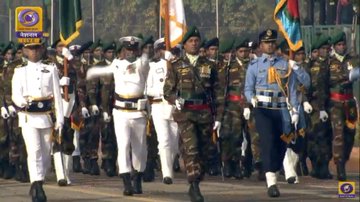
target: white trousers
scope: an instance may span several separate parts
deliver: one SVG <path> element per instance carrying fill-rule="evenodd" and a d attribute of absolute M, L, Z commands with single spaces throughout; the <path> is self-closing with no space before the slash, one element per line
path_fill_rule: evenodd
<path fill-rule="evenodd" d="M 80 132 L 79 130 L 75 130 L 74 128 L 74 134 L 73 143 L 75 147 L 74 152 L 73 150 L 72 156 L 80 156 L 80 144 L 79 142 Z"/>
<path fill-rule="evenodd" d="M 161 110 L 163 108 L 158 108 L 154 105 L 160 105 L 158 104 L 152 104 L 152 116 L 157 136 L 158 142 L 158 148 L 161 162 L 161 166 L 163 178 L 165 177 L 169 177 L 173 178 L 173 164 L 175 157 L 178 152 L 178 143 L 179 139 L 178 130 L 178 126 L 176 122 L 172 120 L 164 119 Z"/>
<path fill-rule="evenodd" d="M 299 183 L 298 178 L 296 171 L 296 166 L 298 162 L 299 159 L 298 154 L 295 153 L 291 148 L 287 148 L 283 162 L 284 171 L 285 175 L 285 179 L 287 179 L 291 177 L 295 177 L 296 179 L 295 183 Z"/>
<path fill-rule="evenodd" d="M 42 181 L 45 179 L 46 171 L 49 169 L 51 160 L 50 152 L 51 150 L 51 136 L 52 128 L 39 129 L 28 126 L 22 126 L 22 133 L 26 147 L 27 153 L 27 160 L 30 179 L 31 183 L 35 181 Z"/>
<path fill-rule="evenodd" d="M 136 118 L 127 116 L 126 112 L 122 112 L 118 110 L 114 109 L 113 112 L 115 133 L 117 141 L 118 151 L 118 156 L 119 174 L 131 172 L 133 167 L 136 171 L 141 172 L 145 171 L 147 157 L 146 134 L 146 117 L 140 117 Z M 131 151 L 131 157 L 129 156 Z M 127 113 L 132 113 L 131 111 Z"/>

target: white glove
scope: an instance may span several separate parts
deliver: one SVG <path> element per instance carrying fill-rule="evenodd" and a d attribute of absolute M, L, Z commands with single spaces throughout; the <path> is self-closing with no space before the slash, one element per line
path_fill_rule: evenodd
<path fill-rule="evenodd" d="M 164 55 L 164 59 L 168 61 L 172 60 L 174 57 L 174 55 L 169 51 L 165 51 Z"/>
<path fill-rule="evenodd" d="M 70 78 L 68 77 L 63 76 L 59 81 L 59 85 L 62 86 L 69 86 L 70 82 Z"/>
<path fill-rule="evenodd" d="M 245 120 L 249 120 L 250 118 L 250 113 L 251 113 L 249 108 L 244 108 L 243 115 L 245 119 Z"/>
<path fill-rule="evenodd" d="M 257 104 L 257 100 L 254 96 L 252 99 L 251 97 L 251 103 L 254 108 L 256 108 Z"/>
<path fill-rule="evenodd" d="M 62 54 L 68 61 L 69 59 L 69 61 L 73 59 L 73 55 L 71 54 L 70 50 L 65 47 L 62 49 Z"/>
<path fill-rule="evenodd" d="M 96 105 L 92 105 L 91 108 L 91 113 L 94 115 L 98 115 L 99 114 L 99 110 L 97 106 Z"/>
<path fill-rule="evenodd" d="M 309 114 L 311 113 L 313 109 L 310 103 L 306 101 L 303 103 L 304 111 Z"/>
<path fill-rule="evenodd" d="M 83 118 L 85 118 L 85 119 L 90 117 L 90 115 L 88 109 L 86 107 L 82 107 L 81 111 L 82 113 Z"/>
<path fill-rule="evenodd" d="M 326 122 L 328 118 L 328 115 L 326 111 L 322 110 L 321 112 L 320 110 L 320 119 L 322 122 Z"/>
<path fill-rule="evenodd" d="M 175 101 L 175 105 L 178 110 L 182 110 L 183 104 L 181 101 L 182 100 L 176 99 Z"/>
<path fill-rule="evenodd" d="M 290 59 L 289 62 L 289 66 L 294 70 L 300 69 L 299 68 L 299 67 L 296 63 L 296 61 Z"/>
<path fill-rule="evenodd" d="M 8 110 L 10 115 L 13 117 L 17 116 L 16 115 L 16 110 L 13 105 L 9 105 L 11 106 L 8 106 Z"/>
<path fill-rule="evenodd" d="M 215 121 L 213 128 L 213 130 L 216 130 L 218 138 L 219 137 L 220 137 L 221 122 L 217 121 Z"/>
<path fill-rule="evenodd" d="M 103 112 L 103 118 L 106 123 L 109 123 L 111 119 L 111 115 L 110 117 L 107 112 Z"/>
<path fill-rule="evenodd" d="M 9 118 L 9 114 L 5 107 L 1 107 L 1 115 L 3 119 L 5 119 Z"/>
<path fill-rule="evenodd" d="M 55 125 L 54 129 L 57 130 L 61 131 L 63 127 L 63 124 L 61 123 L 56 122 Z"/>
<path fill-rule="evenodd" d="M 297 125 L 299 120 L 299 115 L 296 109 L 292 108 L 294 109 L 291 111 L 290 110 L 291 119 L 291 123 L 295 125 Z"/>

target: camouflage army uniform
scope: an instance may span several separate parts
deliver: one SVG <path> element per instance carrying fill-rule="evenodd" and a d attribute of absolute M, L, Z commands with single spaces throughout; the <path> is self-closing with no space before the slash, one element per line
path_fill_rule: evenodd
<path fill-rule="evenodd" d="M 243 131 L 245 127 L 245 121 L 243 117 L 243 109 L 246 104 L 246 100 L 243 94 L 244 84 L 246 73 L 246 66 L 248 61 L 241 61 L 237 58 L 228 64 L 224 63 L 219 71 L 219 75 L 220 83 L 224 85 L 226 89 L 225 101 L 224 106 L 224 116 L 222 122 L 221 134 L 222 140 L 222 160 L 225 164 L 225 166 L 229 166 L 233 168 L 234 173 L 232 174 L 237 178 L 242 178 L 241 174 L 240 165 L 240 158 L 242 154 Z"/>
<path fill-rule="evenodd" d="M 311 87 L 306 92 L 305 100 L 309 102 L 313 109 L 312 113 L 306 116 L 308 120 L 307 122 L 308 126 L 306 131 L 307 147 L 307 154 L 311 161 L 313 169 L 312 176 L 322 178 L 327 178 L 328 174 L 328 164 L 332 157 L 331 150 L 331 127 L 329 119 L 324 122 L 320 120 L 319 115 L 320 111 L 328 111 L 329 85 L 329 61 L 325 58 L 320 57 L 315 60 L 311 60 L 307 70 L 311 78 Z"/>
<path fill-rule="evenodd" d="M 173 62 L 172 67 L 169 71 L 164 86 L 164 96 L 167 101 L 174 104 L 178 97 L 185 99 L 184 105 L 182 110 L 176 110 L 174 113 L 174 120 L 178 123 L 180 138 L 180 151 L 184 160 L 189 183 L 197 182 L 201 181 L 206 170 L 206 160 L 210 158 L 207 155 L 212 133 L 212 116 L 209 104 L 216 104 L 216 121 L 221 121 L 222 114 L 223 92 L 219 85 L 215 64 L 203 57 L 199 57 L 194 67 L 186 56 Z M 209 103 L 209 96 L 211 96 L 216 103 Z"/>
<path fill-rule="evenodd" d="M 21 129 L 18 125 L 18 119 L 17 115 L 14 117 L 10 116 L 6 121 L 7 128 L 7 132 L 9 140 L 10 145 L 9 150 L 9 159 L 10 164 L 14 165 L 16 169 L 15 179 L 22 182 L 26 182 L 30 180 L 29 179 L 27 168 L 27 154 L 25 144 L 23 138 L 21 134 Z M 13 105 L 11 98 L 11 79 L 14 73 L 14 69 L 21 66 L 27 64 L 26 58 L 21 58 L 10 63 L 3 68 L 3 72 L 4 86 L 3 84 L 5 102 L 6 106 Z"/>
<path fill-rule="evenodd" d="M 354 142 L 354 138 L 356 130 L 357 113 L 356 104 L 355 100 L 352 94 L 353 92 L 353 88 L 352 84 L 349 80 L 349 71 L 347 68 L 347 62 L 351 60 L 351 56 L 345 55 L 342 61 L 341 61 L 334 56 L 330 59 L 330 118 L 332 127 L 333 135 L 333 155 L 335 164 L 337 164 L 339 172 L 339 166 L 343 166 L 343 170 L 346 162 L 349 158 Z"/>

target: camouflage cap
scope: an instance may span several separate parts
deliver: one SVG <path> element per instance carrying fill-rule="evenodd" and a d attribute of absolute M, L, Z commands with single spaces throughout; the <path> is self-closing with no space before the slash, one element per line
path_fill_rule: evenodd
<path fill-rule="evenodd" d="M 182 39 L 181 43 L 183 44 L 191 37 L 199 37 L 201 39 L 200 33 L 196 26 L 191 26 L 185 34 Z"/>
<path fill-rule="evenodd" d="M 225 53 L 230 52 L 233 48 L 234 40 L 235 42 L 234 38 L 230 37 L 229 37 L 225 39 L 220 42 L 219 51 L 221 53 Z"/>
<path fill-rule="evenodd" d="M 336 32 L 333 36 L 332 34 L 331 40 L 331 44 L 335 45 L 336 44 L 339 42 L 344 41 L 342 42 L 346 42 L 346 36 L 345 32 L 341 31 L 338 31 L 340 32 Z"/>
<path fill-rule="evenodd" d="M 219 47 L 219 40 L 216 36 L 215 38 L 213 38 L 209 40 L 205 43 L 204 48 L 207 49 L 212 46 L 216 46 Z"/>

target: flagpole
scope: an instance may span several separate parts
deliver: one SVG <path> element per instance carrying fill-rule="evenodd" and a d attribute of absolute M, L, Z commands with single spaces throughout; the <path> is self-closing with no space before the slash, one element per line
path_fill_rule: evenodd
<path fill-rule="evenodd" d="M 8 16 L 9 22 L 9 41 L 13 40 L 12 39 L 12 31 L 11 20 L 12 22 L 11 15 L 11 9 L 10 6 L 8 12 L 9 10 L 9 18 Z"/>
<path fill-rule="evenodd" d="M 95 25 L 94 12 L 95 8 L 94 7 L 94 0 L 92 0 L 92 39 L 95 43 Z"/>
<path fill-rule="evenodd" d="M 165 40 L 166 50 L 170 51 L 169 50 L 171 49 L 170 44 L 170 32 L 169 11 L 169 7 L 168 0 L 163 0 L 163 4 L 165 23 Z"/>
<path fill-rule="evenodd" d="M 51 22 L 50 37 L 50 41 L 52 45 L 53 43 L 54 27 L 54 0 L 51 0 Z"/>
<path fill-rule="evenodd" d="M 162 31 L 162 23 L 161 12 L 161 8 L 162 4 L 161 6 L 161 0 L 159 0 L 159 31 L 158 35 L 159 33 L 159 38 L 161 38 L 162 34 L 161 35 Z"/>
<path fill-rule="evenodd" d="M 218 0 L 216 0 L 216 35 L 218 39 L 219 37 L 219 18 L 218 13 L 219 15 L 218 11 L 219 13 L 219 6 L 218 8 L 219 4 L 218 6 Z"/>

